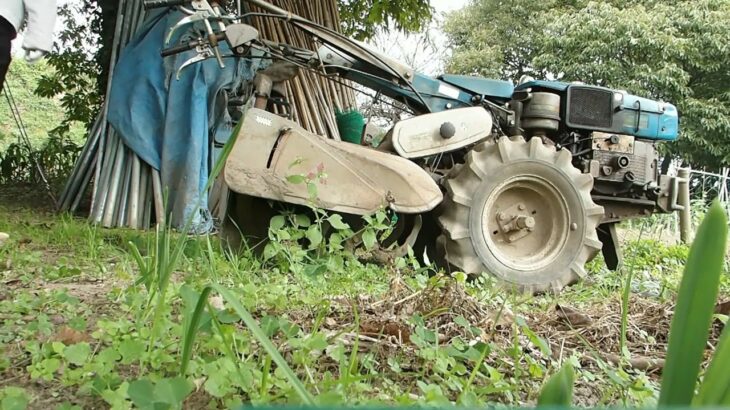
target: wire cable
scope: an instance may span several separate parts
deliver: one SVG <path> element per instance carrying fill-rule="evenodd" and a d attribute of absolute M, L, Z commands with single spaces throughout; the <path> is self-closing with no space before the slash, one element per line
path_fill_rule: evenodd
<path fill-rule="evenodd" d="M 28 155 L 33 162 L 45 187 L 47 193 L 53 202 L 56 203 L 56 199 L 45 174 L 43 167 L 38 159 L 37 154 L 33 150 L 21 113 L 15 101 L 11 88 L 9 78 L 7 78 L 3 88 L 3 91 L 14 120 L 19 131 L 19 139 L 25 146 L 28 151 Z"/>

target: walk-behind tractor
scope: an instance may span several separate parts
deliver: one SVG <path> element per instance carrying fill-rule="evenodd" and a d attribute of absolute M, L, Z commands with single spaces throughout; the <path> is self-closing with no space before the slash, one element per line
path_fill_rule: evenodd
<path fill-rule="evenodd" d="M 326 170 L 328 182 L 317 189 L 316 206 L 351 217 L 371 214 L 385 207 L 398 219 L 393 238 L 448 269 L 475 274 L 489 273 L 505 284 L 526 292 L 556 291 L 586 276 L 584 265 L 602 251 L 608 266 L 615 270 L 621 262 L 615 227 L 622 220 L 677 210 L 677 179 L 661 173 L 656 147 L 659 142 L 674 140 L 679 132 L 676 106 L 631 95 L 626 92 L 578 83 L 526 80 L 515 86 L 511 82 L 456 75 L 426 76 L 338 33 L 260 0 L 246 1 L 268 12 L 266 18 L 279 18 L 316 38 L 322 47 L 316 52 L 263 40 L 243 16 L 226 16 L 205 1 L 191 1 L 186 7 L 196 18 L 209 20 L 208 33 L 197 40 L 163 51 L 164 55 L 197 47 L 201 58 L 220 57 L 216 45 L 224 41 L 235 56 L 268 61 L 256 75 L 238 135 L 224 169 L 224 179 L 231 193 L 226 226 L 250 238 L 265 237 L 272 202 L 307 206 L 312 199 L 305 184 L 293 184 L 288 176 L 308 173 L 317 168 Z M 287 117 L 281 107 L 284 85 L 304 69 L 335 79 L 350 81 L 386 97 L 413 115 L 394 124 L 377 146 L 368 140 L 358 144 L 315 135 Z M 185 5 L 179 0 L 150 2 L 150 6 Z"/>

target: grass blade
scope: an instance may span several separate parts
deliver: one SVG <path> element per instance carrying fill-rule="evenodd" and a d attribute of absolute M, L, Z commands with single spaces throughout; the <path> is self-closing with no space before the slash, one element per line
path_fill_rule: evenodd
<path fill-rule="evenodd" d="M 658 406 L 687 406 L 691 404 L 711 322 L 724 260 L 727 235 L 727 218 L 719 202 L 715 201 L 710 208 L 698 230 L 695 240 L 691 248 L 680 286 L 674 316 L 671 324 L 668 350 Z"/>
<path fill-rule="evenodd" d="M 289 382 L 305 405 L 314 405 L 315 402 L 313 396 L 309 393 L 274 345 L 259 326 L 257 322 L 248 311 L 230 291 L 224 287 L 217 284 L 214 284 L 205 288 L 202 292 L 194 313 L 190 319 L 183 344 L 183 353 L 181 363 L 181 375 L 185 374 L 191 355 L 197 328 L 204 309 L 211 291 L 214 290 L 219 293 L 240 317 L 256 339 L 268 354 L 272 360 L 284 373 Z"/>
<path fill-rule="evenodd" d="M 538 406 L 560 406 L 567 407 L 571 405 L 573 392 L 574 375 L 574 371 L 571 365 L 567 364 L 562 367 L 557 373 L 550 377 L 542 389 L 538 398 Z"/>
<path fill-rule="evenodd" d="M 290 383 L 305 405 L 314 405 L 314 400 L 312 396 L 306 389 L 277 349 L 259 326 L 257 322 L 248 311 L 230 291 L 224 287 L 217 284 L 211 285 L 230 305 L 243 321 L 263 348 L 271 357 L 273 361 L 284 373 Z"/>
<path fill-rule="evenodd" d="M 730 335 L 730 327 L 726 325 L 724 329 L 712 360 L 706 373 L 698 394 L 693 404 L 699 406 L 727 407 L 730 406 L 730 370 Z"/>
<path fill-rule="evenodd" d="M 183 378 L 186 373 L 192 353 L 192 349 L 202 315 L 207 304 L 208 298 L 212 290 L 212 287 L 207 287 L 202 291 L 195 308 L 190 318 L 186 322 L 185 334 L 183 342 L 180 374 Z"/>

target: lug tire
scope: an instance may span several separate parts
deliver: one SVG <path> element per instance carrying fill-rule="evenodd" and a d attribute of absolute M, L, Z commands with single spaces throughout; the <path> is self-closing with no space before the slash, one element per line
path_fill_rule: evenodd
<path fill-rule="evenodd" d="M 481 144 L 469 153 L 465 164 L 453 170 L 444 182 L 446 197 L 439 211 L 438 223 L 442 232 L 436 243 L 443 265 L 475 276 L 487 272 L 507 286 L 526 293 L 556 292 L 586 276 L 584 265 L 596 256 L 602 246 L 597 236 L 596 229 L 604 214 L 603 208 L 592 201 L 593 177 L 582 173 L 572 165 L 570 152 L 564 149 L 559 151 L 536 138 L 526 141 L 521 137 L 502 137 L 498 141 Z"/>

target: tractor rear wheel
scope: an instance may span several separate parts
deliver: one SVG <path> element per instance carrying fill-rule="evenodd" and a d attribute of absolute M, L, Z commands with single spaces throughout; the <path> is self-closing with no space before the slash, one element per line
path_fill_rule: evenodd
<path fill-rule="evenodd" d="M 445 183 L 447 194 L 437 219 L 443 233 L 438 239 L 439 252 L 447 265 L 469 274 L 489 273 L 505 284 L 527 293 L 557 291 L 585 276 L 584 265 L 598 253 L 602 245 L 598 239 L 596 229 L 604 213 L 603 208 L 592 201 L 591 194 L 593 179 L 591 175 L 582 173 L 571 164 L 571 153 L 564 149 L 559 151 L 536 138 L 526 141 L 521 137 L 502 137 L 495 143 L 484 143 L 468 153 L 466 163 L 453 171 Z"/>

